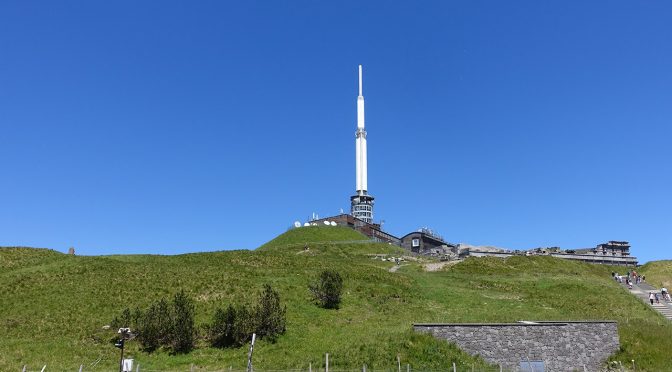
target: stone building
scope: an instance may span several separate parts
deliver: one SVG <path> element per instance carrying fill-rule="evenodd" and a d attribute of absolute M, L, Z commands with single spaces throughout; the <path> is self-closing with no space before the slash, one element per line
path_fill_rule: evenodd
<path fill-rule="evenodd" d="M 422 254 L 437 255 L 456 254 L 457 250 L 455 244 L 447 243 L 442 237 L 428 229 L 422 228 L 420 230 L 407 234 L 401 238 L 401 246 L 406 249 L 414 253 Z"/>

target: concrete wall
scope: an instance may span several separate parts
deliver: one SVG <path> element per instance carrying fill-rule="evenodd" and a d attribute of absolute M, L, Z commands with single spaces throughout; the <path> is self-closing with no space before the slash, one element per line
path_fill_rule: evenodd
<path fill-rule="evenodd" d="M 505 369 L 517 370 L 521 361 L 545 361 L 546 371 L 560 371 L 583 370 L 584 366 L 588 371 L 597 371 L 608 357 L 620 348 L 616 321 L 591 321 L 589 322 L 535 322 L 531 324 L 521 323 L 477 324 L 414 324 L 414 331 L 431 333 L 438 338 L 453 342 L 470 355 L 479 355 L 488 362 L 501 365 Z"/>

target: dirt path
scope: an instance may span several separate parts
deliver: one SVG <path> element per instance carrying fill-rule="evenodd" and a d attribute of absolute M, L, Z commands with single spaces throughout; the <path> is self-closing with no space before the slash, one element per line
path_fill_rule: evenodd
<path fill-rule="evenodd" d="M 388 270 L 390 272 L 395 272 L 400 268 L 403 266 L 408 266 L 408 264 L 404 264 L 406 265 L 395 265 Z"/>
<path fill-rule="evenodd" d="M 442 261 L 444 262 L 440 262 L 428 263 L 424 265 L 423 266 L 424 270 L 430 272 L 434 271 L 438 271 L 444 268 L 445 267 L 451 266 L 456 264 L 460 261 Z"/>

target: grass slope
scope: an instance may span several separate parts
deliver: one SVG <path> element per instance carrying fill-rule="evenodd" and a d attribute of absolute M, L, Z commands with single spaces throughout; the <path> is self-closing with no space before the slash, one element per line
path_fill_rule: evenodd
<path fill-rule="evenodd" d="M 669 289 L 672 288 L 672 260 L 663 260 L 661 261 L 655 261 L 649 262 L 642 266 L 638 271 L 641 275 L 646 275 L 647 282 L 654 286 L 658 286 L 659 288 L 664 287 Z"/>
<path fill-rule="evenodd" d="M 217 307 L 254 301 L 263 284 L 270 283 L 278 290 L 288 310 L 287 332 L 274 344 L 261 341 L 255 349 L 255 368 L 260 369 L 292 369 L 322 366 L 324 353 L 329 353 L 332 369 L 356 369 L 365 364 L 371 369 L 395 369 L 397 355 L 415 369 L 449 369 L 454 361 L 461 368 L 483 370 L 489 368 L 483 361 L 464 354 L 451 345 L 411 331 L 412 322 L 508 322 L 520 320 L 558 320 L 613 319 L 618 320 L 622 349 L 613 359 L 628 365 L 633 358 L 642 370 L 669 370 L 667 354 L 672 348 L 672 327 L 670 323 L 618 286 L 610 277 L 611 268 L 544 257 L 513 257 L 505 260 L 488 258 L 467 260 L 444 271 L 424 272 L 418 263 L 404 266 L 394 273 L 387 271 L 393 264 L 370 258 L 369 254 L 397 254 L 398 248 L 382 244 L 358 243 L 362 236 L 348 229 L 320 227 L 291 230 L 254 251 L 233 251 L 167 256 L 138 255 L 89 257 L 71 256 L 47 250 L 16 248 L 0 248 L 0 295 L 3 301 L 0 311 L 0 328 L 6 332 L 0 340 L 0 370 L 19 370 L 25 364 L 35 367 L 47 364 L 50 370 L 76 370 L 82 363 L 90 370 L 115 370 L 119 351 L 109 343 L 112 333 L 101 329 L 127 305 L 143 307 L 152 301 L 184 289 L 197 300 L 197 324 L 206 323 Z M 129 344 L 130 353 L 145 369 L 162 370 L 188 369 L 192 362 L 196 367 L 211 369 L 246 368 L 246 348 L 221 350 L 202 347 L 187 355 L 170 356 L 165 352 L 147 354 L 138 351 L 132 340 Z M 342 307 L 337 311 L 320 309 L 311 303 L 307 285 L 325 267 L 337 270 L 346 278 Z M 303 251 L 307 242 L 311 250 Z"/>

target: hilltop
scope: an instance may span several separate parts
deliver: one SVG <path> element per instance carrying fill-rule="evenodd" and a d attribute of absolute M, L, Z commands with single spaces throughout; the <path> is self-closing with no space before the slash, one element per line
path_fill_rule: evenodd
<path fill-rule="evenodd" d="M 649 262 L 641 267 L 640 266 L 639 272 L 647 277 L 647 282 L 653 286 L 671 288 L 672 286 L 672 260 L 663 260 L 659 261 L 655 261 Z"/>
<path fill-rule="evenodd" d="M 264 284 L 268 283 L 278 290 L 287 309 L 287 332 L 274 345 L 262 340 L 255 350 L 255 368 L 274 369 L 318 368 L 323 362 L 324 353 L 330 353 L 330 363 L 334 369 L 358 369 L 365 363 L 371 369 L 392 369 L 396 364 L 396 358 L 416 369 L 449 369 L 455 361 L 459 368 L 488 368 L 482 360 L 466 355 L 447 343 L 410 331 L 413 322 L 509 322 L 521 320 L 564 320 L 611 319 L 618 320 L 622 349 L 613 359 L 628 364 L 634 358 L 641 369 L 668 370 L 667 355 L 672 348 L 672 325 L 610 279 L 613 268 L 546 257 L 473 258 L 435 272 L 424 272 L 421 262 L 407 262 L 394 272 L 389 271 L 393 263 L 376 259 L 376 255 L 399 256 L 399 247 L 368 242 L 363 235 L 346 228 L 334 227 L 309 227 L 290 230 L 253 251 L 227 251 L 167 256 L 142 255 L 72 256 L 45 249 L 17 248 L 0 248 L 0 293 L 4 301 L 0 311 L 0 325 L 6 332 L 0 340 L 0 370 L 20 370 L 24 363 L 34 367 L 48 364 L 48 370 L 75 370 L 82 364 L 90 370 L 112 370 L 118 361 L 118 351 L 109 343 L 114 334 L 101 328 L 126 307 L 145 306 L 158 298 L 171 296 L 182 288 L 197 301 L 197 324 L 207 323 L 217 307 L 223 307 L 234 301 L 252 303 Z M 132 340 L 128 345 L 130 354 L 146 369 L 161 370 L 195 367 L 213 369 L 245 369 L 247 348 L 221 350 L 201 347 L 189 354 L 173 356 L 163 352 L 148 354 L 140 352 Z M 311 301 L 307 286 L 325 267 L 339 271 L 344 277 L 344 296 L 340 310 L 319 309 Z"/>

